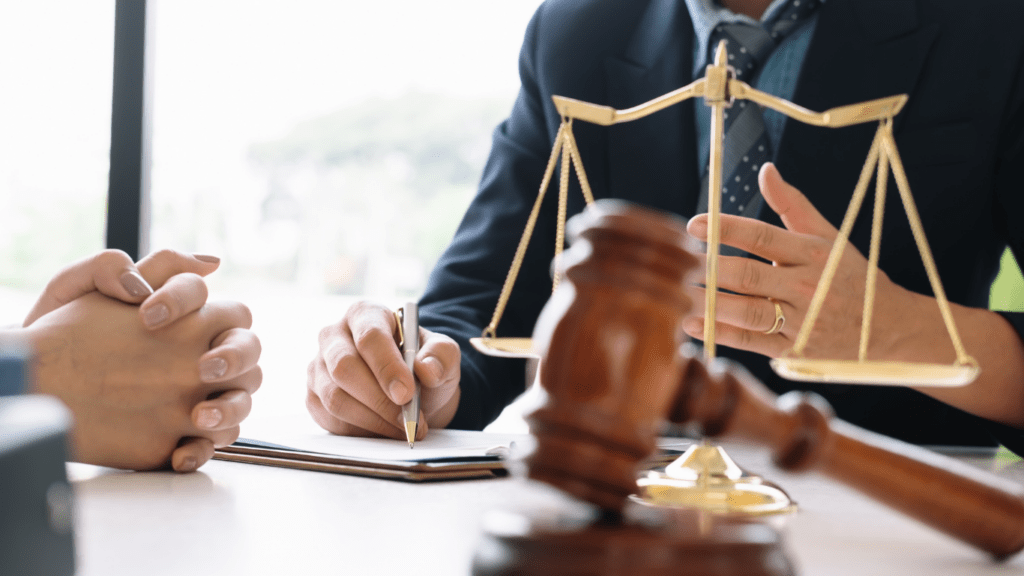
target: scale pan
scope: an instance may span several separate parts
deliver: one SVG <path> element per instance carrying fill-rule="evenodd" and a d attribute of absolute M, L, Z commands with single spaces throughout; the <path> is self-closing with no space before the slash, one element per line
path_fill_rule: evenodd
<path fill-rule="evenodd" d="M 478 337 L 470 339 L 470 343 L 480 352 L 489 356 L 509 358 L 538 358 L 539 356 L 534 350 L 531 338 L 513 338 L 503 337 L 497 338 Z"/>
<path fill-rule="evenodd" d="M 820 383 L 834 383 L 922 387 L 955 387 L 967 385 L 977 377 L 980 368 L 970 365 L 955 365 L 886 361 L 866 361 L 789 358 L 777 358 L 770 361 L 773 370 L 782 377 L 790 380 Z"/>

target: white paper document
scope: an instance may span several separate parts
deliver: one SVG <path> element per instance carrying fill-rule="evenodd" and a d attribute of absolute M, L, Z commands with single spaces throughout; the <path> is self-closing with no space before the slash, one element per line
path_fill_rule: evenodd
<path fill-rule="evenodd" d="M 456 458 L 479 458 L 488 456 L 507 457 L 526 448 L 533 440 L 528 434 L 501 434 L 456 430 L 430 430 L 424 439 L 416 442 L 414 448 L 410 448 L 405 440 L 348 437 L 333 435 L 308 422 L 282 422 L 272 426 L 261 426 L 255 429 L 243 428 L 240 443 L 249 440 L 282 446 L 291 449 L 354 458 L 399 461 L 419 461 Z"/>

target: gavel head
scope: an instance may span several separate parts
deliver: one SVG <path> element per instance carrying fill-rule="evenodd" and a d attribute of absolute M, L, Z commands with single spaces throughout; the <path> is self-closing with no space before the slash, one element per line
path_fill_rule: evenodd
<path fill-rule="evenodd" d="M 636 487 L 636 468 L 655 448 L 655 437 L 676 395 L 682 364 L 677 351 L 685 337 L 679 325 L 692 306 L 685 290 L 689 275 L 699 269 L 695 242 L 685 233 L 685 220 L 619 201 L 600 200 L 569 222 L 570 249 L 565 252 L 560 267 L 565 277 L 542 312 L 534 332 L 534 344 L 541 354 L 540 382 L 545 397 L 542 405 L 526 417 L 538 446 L 525 460 L 529 476 L 604 508 L 619 511 Z"/>

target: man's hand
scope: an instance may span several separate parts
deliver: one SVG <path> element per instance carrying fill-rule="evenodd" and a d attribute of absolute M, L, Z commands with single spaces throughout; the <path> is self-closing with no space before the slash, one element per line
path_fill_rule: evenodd
<path fill-rule="evenodd" d="M 717 297 L 716 342 L 721 345 L 751 351 L 776 358 L 791 348 L 805 317 L 838 231 L 814 207 L 801 192 L 784 181 L 775 166 L 766 162 L 759 173 L 759 183 L 764 200 L 780 217 L 786 228 L 782 229 L 757 220 L 730 215 L 721 216 L 721 242 L 773 262 L 768 264 L 746 257 L 720 257 L 718 286 L 737 294 L 719 293 Z M 855 359 L 858 355 L 868 261 L 849 243 L 845 249 L 828 295 L 812 331 L 805 354 L 809 357 Z M 878 272 L 869 355 L 877 359 L 882 351 L 898 351 L 901 334 L 906 335 L 914 317 L 914 306 L 920 304 L 920 297 L 892 283 L 884 272 Z M 694 287 L 695 314 L 684 322 L 684 329 L 691 337 L 702 338 L 704 322 L 704 290 Z M 707 241 L 707 215 L 699 215 L 690 220 L 687 231 L 697 239 Z M 783 328 L 774 334 L 765 334 L 776 322 L 775 306 L 768 298 L 777 300 L 786 319 Z"/>
<path fill-rule="evenodd" d="M 412 399 L 414 380 L 396 344 L 396 321 L 393 311 L 368 301 L 352 305 L 340 322 L 322 328 L 319 337 L 319 351 L 308 367 L 306 407 L 318 425 L 334 434 L 360 436 L 376 435 L 405 440 L 401 406 Z M 420 328 L 421 347 L 416 357 L 414 368 L 416 377 L 421 383 L 421 417 L 416 439 L 423 439 L 429 427 L 443 428 L 450 422 L 458 405 L 461 351 L 456 343 L 449 337 Z"/>
<path fill-rule="evenodd" d="M 191 405 L 180 407 L 185 418 L 192 419 L 188 435 L 177 437 L 171 449 L 158 454 L 142 454 L 143 448 L 164 449 L 145 439 L 171 431 L 152 429 L 162 425 L 160 419 L 137 421 L 140 444 L 133 446 L 121 441 L 126 450 L 134 451 L 134 456 L 121 458 L 111 453 L 105 456 L 107 464 L 131 468 L 150 468 L 170 461 L 175 471 L 193 471 L 211 458 L 215 445 L 229 444 L 237 438 L 239 425 L 251 409 L 251 395 L 260 385 L 262 374 L 257 364 L 260 353 L 259 339 L 248 329 L 252 320 L 245 306 L 241 307 L 238 325 L 227 328 L 203 343 L 207 348 L 195 358 L 194 369 L 198 376 L 191 379 L 192 384 L 216 388 Z M 208 291 L 202 277 L 217 269 L 220 260 L 211 256 L 188 255 L 168 250 L 156 252 L 135 265 L 124 252 L 108 250 L 67 267 L 53 278 L 26 319 L 25 326 L 30 327 L 47 314 L 94 292 L 132 304 L 143 302 L 135 313 L 140 324 L 150 331 L 160 332 L 205 307 Z M 76 415 L 76 422 L 88 423 L 77 414 L 84 406 L 66 391 L 73 379 L 58 383 L 45 381 L 45 373 L 38 378 L 41 388 L 62 398 Z M 90 444 L 117 442 L 117 438 L 100 438 L 102 428 L 79 431 L 76 426 L 83 461 L 91 458 Z M 91 343 L 96 347 L 88 353 L 111 353 L 114 341 Z M 177 378 L 176 386 L 187 386 L 190 378 L 167 374 L 172 379 Z M 167 350 L 169 356 L 181 350 Z M 165 359 L 153 358 L 155 365 Z M 78 376 L 89 375 L 84 369 Z M 148 384 L 140 378 L 138 385 Z"/>

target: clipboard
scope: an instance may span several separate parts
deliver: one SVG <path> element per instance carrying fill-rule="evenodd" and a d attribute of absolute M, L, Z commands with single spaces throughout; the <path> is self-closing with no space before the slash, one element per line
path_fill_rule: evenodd
<path fill-rule="evenodd" d="M 341 474 L 416 483 L 425 482 L 501 478 L 509 475 L 506 461 L 509 451 L 486 455 L 432 457 L 420 459 L 394 459 L 347 456 L 304 450 L 253 439 L 241 438 L 231 445 L 216 450 L 212 459 L 241 463 L 271 466 L 301 470 Z M 683 452 L 674 446 L 675 442 L 664 442 L 658 451 L 644 464 L 643 469 L 662 468 L 680 456 Z"/>
<path fill-rule="evenodd" d="M 464 456 L 432 457 L 420 459 L 391 459 L 336 455 L 298 449 L 257 440 L 241 438 L 233 444 L 215 450 L 214 459 L 227 461 L 280 467 L 302 470 L 343 474 L 409 482 L 423 482 L 497 478 L 507 476 L 508 472 L 502 454 Z"/>

